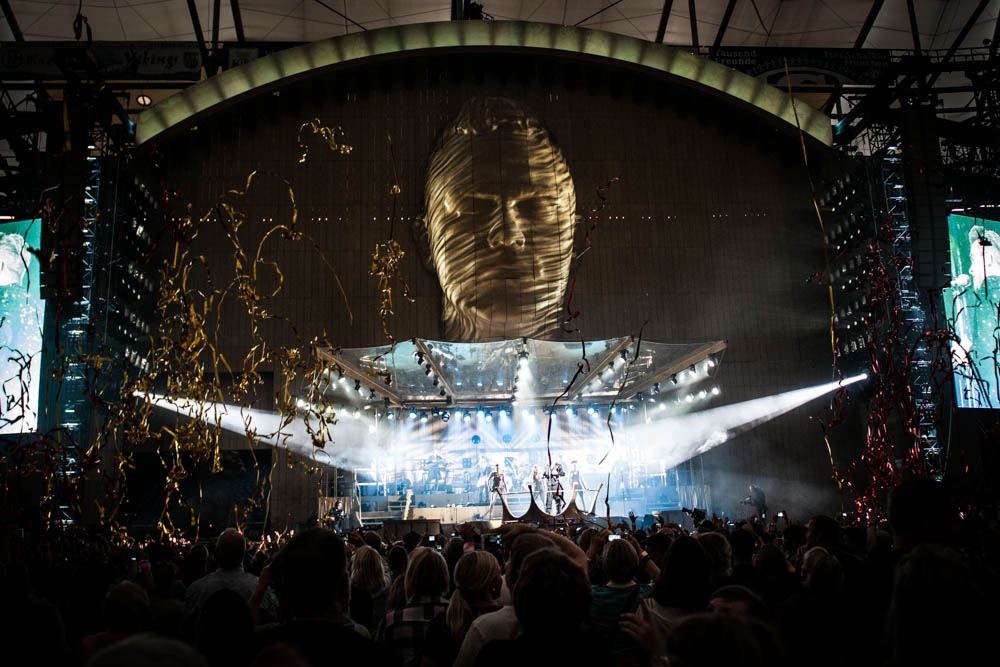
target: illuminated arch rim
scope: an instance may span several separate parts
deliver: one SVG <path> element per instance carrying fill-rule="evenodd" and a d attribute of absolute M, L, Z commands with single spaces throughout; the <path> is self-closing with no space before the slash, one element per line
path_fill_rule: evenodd
<path fill-rule="evenodd" d="M 542 23 L 495 21 L 450 21 L 404 25 L 357 33 L 303 45 L 272 54 L 209 78 L 167 98 L 137 116 L 137 142 L 144 143 L 177 126 L 183 126 L 227 103 L 232 103 L 256 91 L 273 89 L 329 67 L 395 54 L 450 49 L 535 49 L 600 58 L 668 74 L 722 93 L 780 119 L 826 145 L 832 142 L 831 122 L 826 115 L 804 104 L 793 105 L 789 96 L 775 87 L 707 59 L 673 47 L 606 32 Z"/>

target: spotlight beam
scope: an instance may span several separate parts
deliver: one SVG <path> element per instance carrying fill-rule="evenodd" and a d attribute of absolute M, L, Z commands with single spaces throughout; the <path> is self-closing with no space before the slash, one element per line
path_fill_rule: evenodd
<path fill-rule="evenodd" d="M 643 442 L 652 458 L 662 458 L 671 467 L 704 453 L 753 428 L 778 417 L 815 399 L 846 386 L 867 379 L 866 373 L 853 377 L 824 384 L 678 416 L 657 420 L 630 428 L 630 434 Z"/>
<path fill-rule="evenodd" d="M 328 426 L 331 438 L 320 447 L 315 444 L 309 427 L 317 415 L 307 411 L 290 416 L 270 411 L 219 403 L 202 403 L 192 400 L 152 395 L 147 399 L 156 406 L 187 418 L 197 419 L 252 438 L 258 442 L 289 451 L 324 466 L 357 469 L 364 468 L 374 459 L 388 456 L 397 458 L 418 444 L 409 440 L 406 420 L 389 428 L 379 427 L 375 419 L 366 415 L 358 419 L 342 419 Z M 673 467 L 726 442 L 738 435 L 838 389 L 866 379 L 867 375 L 863 374 L 847 379 L 678 416 L 668 417 L 642 424 L 619 427 L 633 440 L 642 444 L 643 454 L 650 459 L 658 459 L 667 467 Z M 588 440 L 603 442 L 606 435 L 603 422 L 588 420 L 573 420 L 572 430 L 554 439 L 567 438 L 576 442 Z"/>
<path fill-rule="evenodd" d="M 329 426 L 332 437 L 336 436 L 319 447 L 314 443 L 310 428 L 315 431 L 316 414 L 298 412 L 292 417 L 275 412 L 221 403 L 206 403 L 180 398 L 176 399 L 153 394 L 148 401 L 161 409 L 174 411 L 178 415 L 216 425 L 228 431 L 246 435 L 263 444 L 290 451 L 321 465 L 356 469 L 365 467 L 372 458 L 383 454 L 389 445 L 387 437 L 393 429 L 373 429 L 376 421 L 369 417 L 354 419 L 342 419 Z"/>

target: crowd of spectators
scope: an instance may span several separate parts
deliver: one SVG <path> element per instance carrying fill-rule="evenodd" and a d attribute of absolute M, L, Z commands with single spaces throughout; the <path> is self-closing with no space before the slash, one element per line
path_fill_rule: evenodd
<path fill-rule="evenodd" d="M 822 515 L 769 525 L 755 519 L 734 524 L 714 516 L 686 529 L 662 519 L 644 530 L 626 522 L 609 528 L 586 523 L 545 527 L 513 523 L 481 533 L 483 524 L 463 524 L 452 536 L 411 534 L 390 542 L 377 530 L 337 532 L 321 526 L 252 541 L 231 527 L 208 543 L 149 539 L 127 544 L 104 535 L 72 529 L 21 536 L 8 544 L 0 572 L 5 597 L 3 631 L 10 664 L 104 667 L 120 665 L 294 667 L 352 664 L 432 667 L 543 664 L 692 667 L 726 665 L 781 667 L 794 664 L 890 666 L 972 664 L 991 652 L 987 642 L 1000 617 L 994 599 L 1000 589 L 1000 533 L 995 518 L 962 511 L 940 483 L 914 479 L 892 489 L 886 520 L 866 522 Z"/>

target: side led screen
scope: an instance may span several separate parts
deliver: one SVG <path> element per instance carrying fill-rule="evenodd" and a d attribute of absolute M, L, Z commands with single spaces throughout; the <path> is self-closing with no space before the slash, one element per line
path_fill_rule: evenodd
<path fill-rule="evenodd" d="M 949 216 L 949 228 L 952 274 L 951 285 L 943 291 L 945 311 L 955 337 L 951 344 L 957 407 L 1000 408 L 1000 370 L 998 348 L 1000 341 L 1000 222 L 954 214 Z"/>
<path fill-rule="evenodd" d="M 0 434 L 32 433 L 37 427 L 38 400 L 44 307 L 40 296 L 38 259 L 33 251 L 40 247 L 41 223 L 38 219 L 0 224 L 0 381 L 2 385 L 0 412 Z"/>

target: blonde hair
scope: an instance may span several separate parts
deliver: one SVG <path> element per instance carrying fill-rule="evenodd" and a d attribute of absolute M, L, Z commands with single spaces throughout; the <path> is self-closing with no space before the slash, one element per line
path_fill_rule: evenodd
<path fill-rule="evenodd" d="M 425 547 L 417 547 L 411 552 L 406 572 L 404 576 L 404 583 L 407 603 L 422 597 L 440 597 L 448 588 L 450 579 L 447 564 L 442 555 L 435 550 Z"/>
<path fill-rule="evenodd" d="M 454 572 L 455 588 L 450 599 L 445 619 L 447 625 L 452 635 L 457 642 L 461 643 L 475 616 L 470 603 L 490 599 L 490 587 L 500 574 L 500 567 L 496 557 L 485 551 L 473 551 L 463 555 L 456 564 Z"/>
<path fill-rule="evenodd" d="M 351 561 L 351 583 L 356 585 L 370 592 L 377 592 L 385 588 L 389 583 L 384 568 L 382 558 L 373 547 L 366 545 L 359 548 L 353 555 Z"/>

